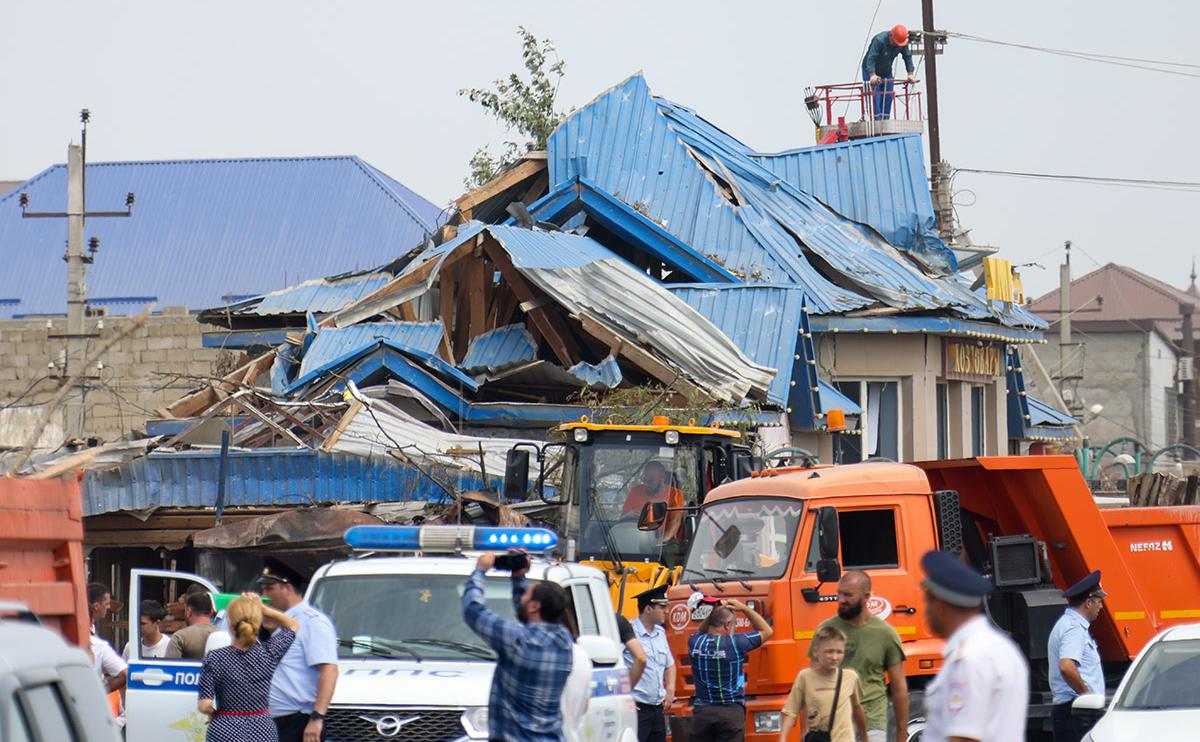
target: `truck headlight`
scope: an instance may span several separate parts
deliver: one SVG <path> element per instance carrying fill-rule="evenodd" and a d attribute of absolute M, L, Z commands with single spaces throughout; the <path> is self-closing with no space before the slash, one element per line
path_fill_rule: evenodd
<path fill-rule="evenodd" d="M 464 712 L 461 721 L 469 739 L 480 739 L 487 740 L 489 735 L 488 718 L 488 710 L 486 706 L 480 706 L 476 707 L 468 707 Z"/>
<path fill-rule="evenodd" d="M 764 712 L 755 712 L 754 717 L 754 729 L 756 734 L 777 733 L 781 731 L 781 724 L 782 720 L 780 711 L 768 711 Z"/>

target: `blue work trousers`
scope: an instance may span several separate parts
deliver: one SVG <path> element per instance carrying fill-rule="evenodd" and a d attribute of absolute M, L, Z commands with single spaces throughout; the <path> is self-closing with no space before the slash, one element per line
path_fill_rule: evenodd
<path fill-rule="evenodd" d="M 880 82 L 874 85 L 868 84 L 870 95 L 868 99 L 871 110 L 867 113 L 877 120 L 890 119 L 893 102 L 895 97 L 894 90 L 894 79 L 890 77 L 882 77 Z M 863 78 L 864 82 L 869 82 L 870 74 L 864 73 Z"/>

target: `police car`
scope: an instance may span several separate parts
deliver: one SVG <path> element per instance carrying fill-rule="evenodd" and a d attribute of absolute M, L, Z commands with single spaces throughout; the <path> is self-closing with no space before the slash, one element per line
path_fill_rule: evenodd
<path fill-rule="evenodd" d="M 351 528 L 345 539 L 354 549 L 373 554 L 324 565 L 312 576 L 306 600 L 331 617 L 339 638 L 339 678 L 325 724 L 328 742 L 407 741 L 444 742 L 488 739 L 487 707 L 495 654 L 462 620 L 462 591 L 478 552 L 520 546 L 534 553 L 554 546 L 556 534 L 539 529 L 478 528 L 469 526 L 372 526 Z M 577 736 L 581 742 L 635 742 L 636 714 L 606 577 L 596 568 L 532 557 L 527 579 L 556 581 L 571 595 L 580 632 L 579 644 L 593 661 L 591 699 Z M 195 685 L 201 663 L 165 660 L 131 661 L 126 710 L 127 742 L 204 739 L 198 735 Z M 487 575 L 486 600 L 492 610 L 505 617 L 513 616 L 511 580 L 507 573 L 493 571 Z M 138 606 L 135 574 L 131 613 Z M 383 555 L 387 552 L 421 553 L 425 555 Z M 204 579 L 190 576 L 215 591 Z"/>

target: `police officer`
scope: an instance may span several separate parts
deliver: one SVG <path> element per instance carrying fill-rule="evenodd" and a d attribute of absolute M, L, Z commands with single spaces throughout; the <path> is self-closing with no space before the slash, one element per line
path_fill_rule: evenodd
<path fill-rule="evenodd" d="M 325 739 L 325 719 L 338 677 L 338 645 L 336 633 L 330 619 L 303 600 L 305 580 L 299 572 L 278 559 L 266 556 L 258 582 L 263 596 L 271 600 L 271 606 L 297 619 L 300 624 L 296 638 L 284 656 L 273 677 L 270 694 L 270 712 L 277 728 L 280 742 L 316 742 Z"/>
<path fill-rule="evenodd" d="M 1024 740 L 1029 689 L 1027 663 L 1014 642 L 993 626 L 981 612 L 982 600 L 993 588 L 992 584 L 957 557 L 942 551 L 929 551 L 920 560 L 927 577 L 922 584 L 925 591 L 926 619 L 932 631 L 947 640 L 943 649 L 943 667 L 927 688 L 926 699 L 927 724 L 923 737 L 924 742 L 946 742 L 951 739 L 984 742 L 1016 742 Z"/>
<path fill-rule="evenodd" d="M 1051 631 L 1048 642 L 1049 682 L 1053 697 L 1052 722 L 1055 742 L 1079 742 L 1085 732 L 1071 714 L 1071 705 L 1075 698 L 1084 694 L 1103 694 L 1105 690 L 1104 675 L 1096 643 L 1089 633 L 1089 628 L 1103 610 L 1103 599 L 1107 594 L 1100 586 L 1101 572 L 1097 569 L 1061 593 L 1068 602 L 1068 606 Z"/>
<path fill-rule="evenodd" d="M 632 692 L 637 708 L 638 742 L 666 742 L 666 725 L 665 714 L 674 700 L 676 672 L 674 660 L 668 644 L 664 626 L 667 616 L 666 584 L 642 592 L 635 596 L 640 615 L 630 622 L 636 639 L 642 644 L 646 657 L 645 667 Z M 627 647 L 624 653 L 627 665 L 632 665 L 635 658 Z"/>

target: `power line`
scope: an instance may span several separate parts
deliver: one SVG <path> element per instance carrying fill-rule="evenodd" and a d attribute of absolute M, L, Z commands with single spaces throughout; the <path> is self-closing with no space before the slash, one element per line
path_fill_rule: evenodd
<path fill-rule="evenodd" d="M 1186 63 L 1068 50 L 998 40 L 955 32 L 946 32 L 946 36 L 981 43 L 1011 47 L 1111 65 L 1200 79 L 1200 73 L 1187 72 L 1182 70 L 1163 69 L 1163 67 L 1176 67 L 1200 69 L 1200 64 Z"/>
<path fill-rule="evenodd" d="M 1177 181 L 1063 174 L 969 168 L 954 168 L 954 173 L 967 173 L 1059 181 L 1160 190 L 1191 192 L 1200 191 L 1200 181 Z"/>

